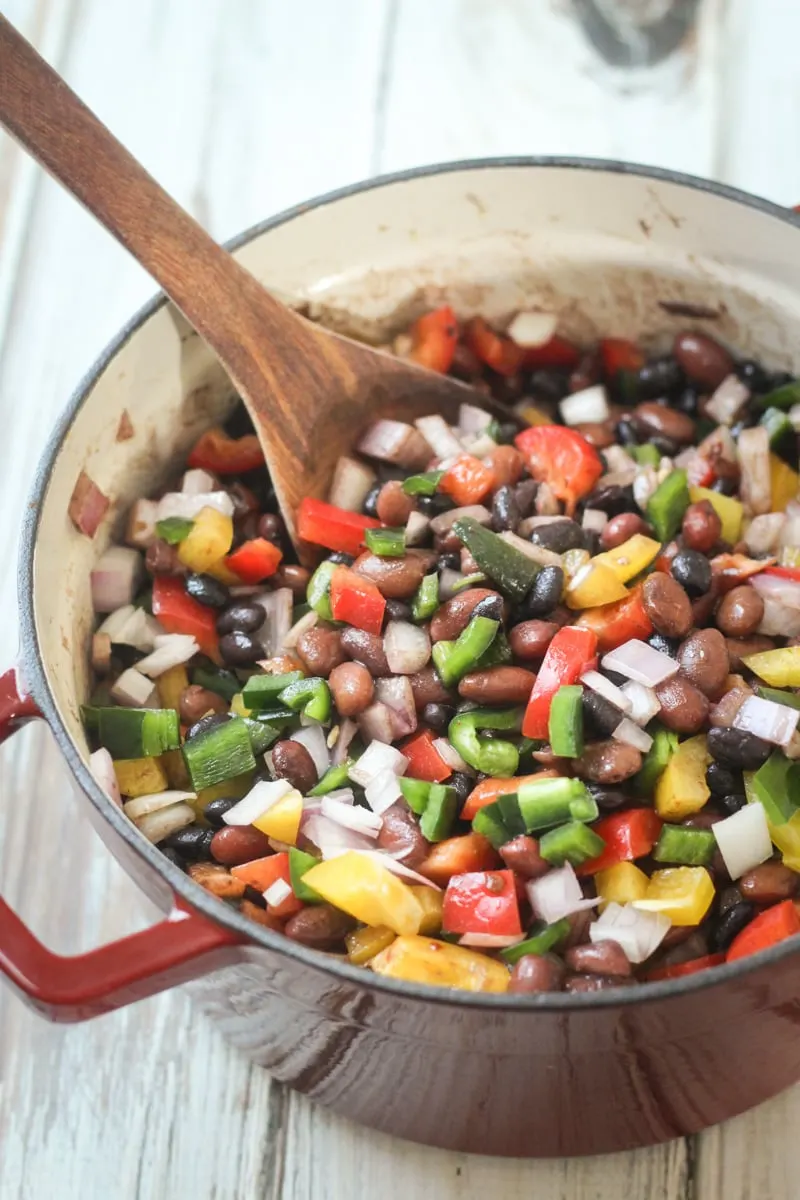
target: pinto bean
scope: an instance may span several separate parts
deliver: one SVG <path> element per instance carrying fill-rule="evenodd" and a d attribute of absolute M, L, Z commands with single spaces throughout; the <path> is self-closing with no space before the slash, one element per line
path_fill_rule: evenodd
<path fill-rule="evenodd" d="M 406 599 L 413 596 L 422 581 L 429 558 L 410 553 L 398 558 L 385 558 L 366 552 L 356 559 L 352 569 L 358 574 L 375 584 L 383 596 L 388 599 Z"/>
<path fill-rule="evenodd" d="M 267 837 L 253 826 L 240 826 L 230 825 L 216 831 L 210 845 L 210 853 L 217 862 L 226 866 L 235 866 L 269 854 L 270 849 Z"/>
<path fill-rule="evenodd" d="M 501 848 L 499 852 L 506 866 L 526 879 L 536 879 L 547 873 L 550 869 L 550 864 L 540 856 L 538 841 L 529 835 L 522 834 L 505 843 Z"/>
<path fill-rule="evenodd" d="M 758 904 L 772 904 L 792 897 L 797 890 L 798 876 L 796 872 L 778 862 L 766 862 L 749 871 L 738 880 L 738 886 L 743 898 Z"/>
<path fill-rule="evenodd" d="M 688 680 L 710 698 L 719 694 L 724 685 L 729 672 L 729 653 L 723 636 L 717 629 L 710 628 L 697 631 L 685 640 L 678 651 L 678 659 L 682 672 Z"/>
<path fill-rule="evenodd" d="M 420 671 L 408 677 L 410 682 L 415 701 L 415 705 L 418 710 L 424 709 L 429 704 L 443 704 L 452 703 L 453 699 L 450 692 L 443 685 L 433 666 L 429 666 Z"/>
<path fill-rule="evenodd" d="M 736 638 L 744 638 L 755 632 L 764 615 L 764 601 L 754 587 L 747 585 L 742 585 L 733 589 L 722 598 L 716 613 L 716 623 L 723 634 Z"/>
<path fill-rule="evenodd" d="M 529 620 L 521 622 L 513 627 L 509 634 L 509 643 L 513 656 L 528 661 L 543 657 L 552 639 L 558 631 L 559 626 L 556 622 L 540 620 Z"/>
<path fill-rule="evenodd" d="M 614 444 L 616 440 L 614 428 L 612 421 L 605 422 L 587 422 L 579 423 L 574 426 L 575 431 L 579 433 L 592 445 L 599 449 L 604 449 Z"/>
<path fill-rule="evenodd" d="M 709 702 L 707 697 L 687 679 L 678 674 L 658 685 L 655 690 L 656 696 L 661 705 L 660 720 L 667 728 L 680 733 L 697 733 L 704 725 L 709 709 Z"/>
<path fill-rule="evenodd" d="M 202 887 L 221 899 L 239 899 L 244 895 L 245 885 L 243 881 L 231 875 L 225 866 L 207 862 L 192 863 L 188 869 L 189 876 Z"/>
<path fill-rule="evenodd" d="M 239 911 L 248 918 L 260 924 L 277 932 L 283 932 L 284 927 L 283 921 L 265 908 L 261 907 L 252 901 L 247 899 L 243 899 L 240 904 Z"/>
<path fill-rule="evenodd" d="M 731 672 L 738 672 L 746 668 L 743 662 L 745 657 L 770 650 L 775 649 L 775 642 L 773 638 L 762 635 L 754 635 L 747 638 L 726 638 L 726 646 L 729 657 L 729 668 Z"/>
<path fill-rule="evenodd" d="M 500 595 L 495 590 L 484 588 L 470 588 L 457 594 L 440 606 L 430 622 L 430 635 L 433 642 L 445 640 L 455 640 L 468 624 L 475 608 L 482 600 Z"/>
<path fill-rule="evenodd" d="M 683 331 L 676 336 L 673 346 L 674 357 L 691 381 L 710 391 L 716 389 L 726 376 L 734 371 L 734 362 L 729 352 L 719 343 L 708 335 L 692 331 Z"/>
<path fill-rule="evenodd" d="M 307 669 L 312 675 L 327 678 L 335 667 L 345 661 L 345 654 L 342 644 L 342 633 L 325 625 L 318 624 L 305 631 L 298 640 L 296 648 L 298 654 Z"/>
<path fill-rule="evenodd" d="M 431 847 L 421 832 L 412 814 L 396 803 L 384 813 L 382 826 L 376 842 L 380 848 L 397 857 L 407 866 L 414 869 L 427 858 Z"/>
<path fill-rule="evenodd" d="M 305 599 L 310 573 L 307 569 L 297 564 L 283 564 L 271 578 L 270 582 L 275 589 L 286 587 L 290 588 L 296 598 Z"/>
<path fill-rule="evenodd" d="M 402 482 L 395 480 L 390 480 L 383 484 L 376 501 L 376 510 L 378 519 L 386 525 L 395 527 L 404 526 L 414 506 L 413 498 L 404 492 Z"/>
<path fill-rule="evenodd" d="M 523 465 L 522 455 L 513 446 L 500 445 L 485 458 L 486 465 L 494 472 L 498 487 L 516 484 L 521 476 Z"/>
<path fill-rule="evenodd" d="M 558 958 L 552 955 L 531 955 L 521 957 L 514 966 L 508 988 L 509 992 L 515 994 L 541 993 L 562 990 L 565 973 L 565 968 Z"/>
<path fill-rule="evenodd" d="M 350 717 L 358 715 L 372 703 L 374 688 L 372 677 L 366 667 L 357 662 L 344 662 L 335 667 L 330 674 L 329 683 L 335 705 L 340 715 L 344 717 Z"/>
<path fill-rule="evenodd" d="M 305 746 L 290 739 L 285 739 L 276 743 L 272 750 L 272 762 L 276 777 L 285 779 L 298 791 L 304 795 L 312 789 L 318 781 L 318 771 L 310 754 Z"/>
<path fill-rule="evenodd" d="M 181 692 L 179 699 L 179 713 L 181 721 L 187 725 L 193 725 L 209 712 L 220 713 L 228 711 L 228 705 L 222 697 L 208 689 L 195 685 L 190 685 Z"/>
<path fill-rule="evenodd" d="M 475 701 L 483 705 L 511 705 L 525 703 L 529 698 L 536 678 L 533 673 L 521 667 L 507 666 L 496 666 L 485 670 L 470 672 L 462 678 L 458 686 L 458 692 L 465 699 Z"/>
<path fill-rule="evenodd" d="M 629 745 L 612 740 L 608 740 L 587 745 L 580 758 L 572 760 L 573 769 L 579 778 L 603 784 L 614 784 L 619 783 L 633 776 L 641 768 L 642 760 L 641 752 Z"/>
<path fill-rule="evenodd" d="M 596 975 L 627 976 L 631 975 L 631 965 L 620 945 L 614 941 L 610 939 L 569 948 L 565 952 L 564 956 L 567 966 L 577 973 Z"/>
<path fill-rule="evenodd" d="M 161 539 L 157 539 L 146 549 L 145 560 L 146 570 L 151 574 L 177 574 L 184 573 L 185 569 L 180 562 L 178 555 L 177 547 L 173 546 Z"/>
<path fill-rule="evenodd" d="M 610 519 L 600 535 L 601 546 L 606 551 L 617 547 L 636 534 L 645 534 L 649 532 L 649 527 L 638 513 L 630 512 L 624 512 Z"/>
<path fill-rule="evenodd" d="M 390 676 L 391 672 L 384 651 L 382 638 L 378 635 L 354 628 L 347 628 L 340 632 L 340 641 L 342 649 L 347 657 L 365 666 L 373 678 L 382 678 Z"/>
<path fill-rule="evenodd" d="M 695 422 L 688 416 L 677 409 L 651 401 L 637 405 L 631 416 L 631 422 L 639 435 L 648 439 L 660 436 L 680 445 L 689 445 L 695 441 Z"/>
<path fill-rule="evenodd" d="M 320 904 L 307 907 L 295 914 L 287 921 L 284 932 L 287 937 L 311 948 L 322 950 L 336 949 L 343 940 L 347 933 L 353 929 L 356 923 L 351 917 L 328 904 Z"/>
<path fill-rule="evenodd" d="M 660 571 L 654 571 L 645 579 L 642 589 L 642 604 L 655 629 L 667 637 L 685 637 L 692 625 L 692 612 L 691 603 L 685 590 L 672 576 Z"/>
<path fill-rule="evenodd" d="M 682 535 L 684 544 L 691 549 L 704 553 L 708 553 L 720 538 L 722 527 L 720 518 L 708 499 L 690 505 L 684 515 L 682 525 Z"/>

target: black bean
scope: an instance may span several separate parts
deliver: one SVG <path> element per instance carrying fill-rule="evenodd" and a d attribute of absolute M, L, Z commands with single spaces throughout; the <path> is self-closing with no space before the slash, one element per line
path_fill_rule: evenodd
<path fill-rule="evenodd" d="M 214 829 L 205 829 L 192 825 L 178 830 L 169 835 L 159 846 L 168 847 L 173 850 L 183 859 L 187 861 L 198 861 L 210 859 L 210 844 L 214 834 Z"/>
<path fill-rule="evenodd" d="M 266 512 L 259 519 L 257 528 L 258 536 L 279 545 L 284 531 L 284 526 L 281 517 L 274 513 Z"/>
<path fill-rule="evenodd" d="M 564 398 L 569 390 L 569 381 L 567 373 L 553 368 L 539 368 L 531 373 L 529 381 L 529 389 L 537 397 L 557 402 Z"/>
<path fill-rule="evenodd" d="M 796 376 L 786 371 L 776 371 L 771 376 L 767 390 L 770 391 L 790 383 L 796 382 Z"/>
<path fill-rule="evenodd" d="M 716 796 L 724 796 L 740 792 L 743 786 L 743 782 L 741 773 L 719 763 L 712 762 L 706 772 L 706 782 L 712 793 Z"/>
<path fill-rule="evenodd" d="M 266 910 L 267 908 L 267 903 L 262 892 L 258 891 L 258 889 L 249 884 L 246 884 L 242 899 L 250 902 L 260 908 Z"/>
<path fill-rule="evenodd" d="M 717 918 L 724 916 L 730 909 L 740 904 L 743 898 L 739 889 L 736 885 L 731 884 L 718 892 L 715 905 L 715 911 Z"/>
<path fill-rule="evenodd" d="M 678 411 L 693 418 L 697 416 L 698 410 L 699 396 L 697 391 L 692 385 L 688 385 L 672 400 L 672 406 Z"/>
<path fill-rule="evenodd" d="M 583 530 L 584 547 L 589 553 L 593 557 L 601 551 L 602 546 L 600 534 L 592 530 Z"/>
<path fill-rule="evenodd" d="M 221 637 L 219 643 L 220 654 L 225 662 L 230 665 L 251 665 L 263 657 L 264 652 L 261 644 L 248 633 L 240 630 L 236 630 Z"/>
<path fill-rule="evenodd" d="M 167 859 L 175 865 L 185 870 L 186 862 L 175 850 L 163 843 L 159 844 L 159 849 Z"/>
<path fill-rule="evenodd" d="M 736 479 L 728 476 L 719 476 L 711 485 L 711 490 L 729 496 L 733 496 L 737 490 L 738 484 Z"/>
<path fill-rule="evenodd" d="M 340 551 L 335 551 L 327 556 L 327 561 L 340 565 L 351 566 L 355 560 L 354 556 Z"/>
<path fill-rule="evenodd" d="M 187 740 L 217 726 L 225 723 L 231 719 L 233 714 L 227 713 L 211 713 L 203 717 L 188 729 L 186 736 Z"/>
<path fill-rule="evenodd" d="M 583 689 L 582 698 L 582 705 L 584 717 L 599 735 L 605 737 L 609 736 L 616 730 L 623 718 L 624 714 L 618 707 L 601 695 L 587 687 Z"/>
<path fill-rule="evenodd" d="M 634 499 L 631 486 L 607 485 L 598 488 L 584 499 L 585 507 L 602 511 L 610 517 L 617 516 L 624 512 L 639 512 L 638 508 Z"/>
<path fill-rule="evenodd" d="M 564 584 L 564 572 L 560 566 L 545 566 L 537 575 L 532 586 L 520 607 L 520 620 L 524 620 L 541 617 L 547 615 L 559 604 Z"/>
<path fill-rule="evenodd" d="M 584 548 L 584 537 L 582 528 L 574 521 L 566 519 L 555 521 L 535 527 L 531 534 L 531 542 L 559 554 L 564 553 L 569 550 Z"/>
<path fill-rule="evenodd" d="M 448 785 L 454 788 L 456 792 L 458 800 L 459 808 L 463 805 L 476 783 L 475 779 L 463 772 L 454 772 L 448 781 Z"/>
<path fill-rule="evenodd" d="M 698 597 L 707 593 L 711 585 L 712 573 L 708 557 L 696 550 L 682 549 L 673 557 L 671 564 L 671 573 L 673 577 L 684 589 L 690 597 Z"/>
<path fill-rule="evenodd" d="M 669 457 L 673 457 L 680 452 L 681 446 L 677 441 L 663 435 L 657 435 L 650 438 L 650 442 L 661 454 Z"/>
<path fill-rule="evenodd" d="M 725 812 L 726 816 L 733 815 L 746 806 L 747 802 L 746 796 L 742 793 L 731 793 L 717 799 L 718 806 Z"/>
<path fill-rule="evenodd" d="M 239 802 L 237 798 L 221 796 L 214 799 L 209 802 L 203 810 L 203 815 L 210 825 L 215 829 L 223 828 L 225 824 L 223 819 L 225 814 Z M 267 780 L 271 780 L 272 776 L 268 772 L 264 774 Z"/>
<path fill-rule="evenodd" d="M 422 718 L 425 724 L 431 727 L 438 732 L 445 734 L 450 722 L 455 715 L 455 708 L 444 704 L 432 702 L 425 705 L 422 714 Z"/>
<path fill-rule="evenodd" d="M 521 516 L 523 518 L 532 514 L 535 506 L 535 502 L 539 487 L 538 482 L 532 479 L 524 479 L 514 487 L 514 497 Z"/>
<path fill-rule="evenodd" d="M 771 744 L 751 733 L 729 728 L 713 728 L 708 732 L 707 747 L 712 757 L 725 765 L 745 770 L 755 770 L 764 763 L 770 755 L 773 748 Z"/>
<path fill-rule="evenodd" d="M 742 901 L 729 908 L 723 914 L 712 926 L 709 937 L 709 945 L 712 952 L 719 953 L 726 951 L 735 937 L 748 925 L 755 913 L 755 905 L 747 901 Z"/>
<path fill-rule="evenodd" d="M 461 557 L 459 551 L 440 553 L 436 566 L 439 572 L 448 569 L 459 571 L 461 563 Z"/>
<path fill-rule="evenodd" d="M 388 599 L 386 602 L 386 619 L 409 622 L 411 618 L 411 606 L 403 601 L 395 599 Z"/>
<path fill-rule="evenodd" d="M 638 394 L 641 399 L 656 399 L 673 394 L 678 391 L 685 382 L 685 375 L 676 360 L 670 355 L 667 355 L 648 360 L 638 372 L 637 387 Z"/>
<path fill-rule="evenodd" d="M 223 584 L 209 575 L 203 574 L 190 574 L 186 580 L 186 592 L 194 599 L 205 606 L 215 608 L 223 608 L 230 602 L 230 594 L 228 588 Z"/>
<path fill-rule="evenodd" d="M 769 375 L 756 360 L 743 360 L 735 366 L 735 375 L 755 393 L 764 393 L 770 390 L 771 384 Z"/>
<path fill-rule="evenodd" d="M 601 811 L 613 811 L 629 803 L 631 798 L 627 793 L 620 789 L 607 788 L 599 784 L 590 782 L 586 785 Z"/>
<path fill-rule="evenodd" d="M 229 605 L 218 617 L 216 623 L 217 632 L 222 635 L 239 631 L 249 633 L 259 629 L 264 623 L 266 619 L 266 612 L 261 604 L 240 601 Z"/>
<path fill-rule="evenodd" d="M 377 500 L 383 486 L 382 482 L 376 482 L 367 494 L 362 506 L 362 512 L 370 517 L 377 518 Z"/>
<path fill-rule="evenodd" d="M 495 439 L 499 444 L 506 445 L 512 444 L 519 431 L 519 425 L 514 422 L 508 421 L 499 423 L 495 435 Z"/>
<path fill-rule="evenodd" d="M 424 515 L 432 518 L 454 507 L 450 499 L 446 494 L 439 493 L 429 496 L 420 496 L 416 497 L 417 509 Z"/>
<path fill-rule="evenodd" d="M 635 427 L 632 421 L 628 417 L 623 417 L 617 423 L 615 433 L 618 441 L 622 446 L 634 445 L 638 444 L 639 438 Z"/>
<path fill-rule="evenodd" d="M 516 500 L 514 488 L 507 484 L 502 486 L 495 492 L 492 503 L 492 514 L 491 527 L 495 532 L 516 531 L 521 519 L 520 511 Z"/>
<path fill-rule="evenodd" d="M 648 644 L 655 649 L 672 657 L 677 658 L 678 651 L 681 644 L 681 639 L 671 638 L 655 631 L 648 639 Z"/>
<path fill-rule="evenodd" d="M 612 683 L 616 686 L 621 687 L 629 682 L 629 677 L 604 667 L 603 674 Z"/>
<path fill-rule="evenodd" d="M 472 611 L 472 616 L 481 616 L 493 620 L 502 621 L 504 614 L 504 606 L 502 597 L 498 594 L 485 597 L 476 604 Z"/>

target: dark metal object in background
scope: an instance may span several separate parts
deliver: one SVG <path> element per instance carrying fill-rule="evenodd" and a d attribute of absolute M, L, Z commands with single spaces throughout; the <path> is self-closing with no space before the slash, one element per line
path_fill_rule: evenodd
<path fill-rule="evenodd" d="M 576 16 L 596 50 L 610 64 L 616 67 L 644 67 L 653 65 L 667 58 L 692 34 L 699 13 L 701 0 L 572 0 Z"/>

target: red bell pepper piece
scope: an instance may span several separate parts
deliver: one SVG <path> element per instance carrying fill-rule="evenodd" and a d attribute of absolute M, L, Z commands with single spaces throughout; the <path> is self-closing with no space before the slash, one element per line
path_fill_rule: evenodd
<path fill-rule="evenodd" d="M 465 329 L 465 341 L 467 345 L 484 364 L 503 376 L 510 376 L 515 374 L 522 368 L 525 357 L 525 350 L 509 338 L 494 331 L 482 317 L 476 317 L 469 321 Z"/>
<path fill-rule="evenodd" d="M 188 465 L 193 468 L 200 468 L 218 475 L 228 475 L 244 473 L 263 466 L 265 459 L 256 434 L 247 435 L 237 439 L 230 438 L 221 427 L 215 427 L 203 433 L 188 456 Z"/>
<path fill-rule="evenodd" d="M 800 568 L 780 566 L 768 566 L 762 574 L 775 576 L 793 581 L 800 582 Z"/>
<path fill-rule="evenodd" d="M 450 838 L 436 844 L 432 847 L 428 856 L 418 868 L 419 872 L 436 884 L 444 887 L 453 876 L 471 872 L 491 870 L 499 864 L 499 857 L 485 837 L 473 832 L 468 834 Z"/>
<path fill-rule="evenodd" d="M 623 371 L 638 372 L 645 362 L 645 357 L 639 348 L 632 342 L 626 339 L 616 338 L 606 338 L 600 340 L 599 347 L 604 373 L 607 379 L 613 380 L 618 372 Z"/>
<path fill-rule="evenodd" d="M 333 551 L 340 551 L 356 556 L 363 546 L 365 529 L 380 527 L 380 521 L 361 514 L 348 511 L 307 496 L 301 502 L 298 512 L 298 535 L 302 540 L 322 546 Z"/>
<path fill-rule="evenodd" d="M 515 444 L 525 458 L 531 475 L 536 479 L 547 483 L 558 498 L 566 501 L 568 514 L 572 512 L 578 499 L 590 492 L 603 472 L 603 465 L 597 450 L 587 442 L 585 438 L 575 430 L 557 425 L 539 425 L 524 430 L 515 437 Z"/>
<path fill-rule="evenodd" d="M 641 807 L 612 814 L 596 822 L 591 828 L 606 842 L 604 850 L 595 858 L 586 862 L 579 867 L 576 873 L 581 876 L 592 875 L 624 861 L 633 861 L 649 854 L 658 839 L 663 823 L 653 809 Z"/>
<path fill-rule="evenodd" d="M 577 347 L 562 337 L 556 334 L 546 343 L 540 346 L 525 348 L 524 352 L 523 367 L 530 369 L 553 367 L 572 368 L 576 366 L 580 357 L 580 353 Z"/>
<path fill-rule="evenodd" d="M 412 327 L 411 334 L 413 345 L 410 357 L 414 362 L 429 369 L 445 374 L 452 364 L 458 340 L 459 330 L 454 311 L 450 305 L 444 305 L 418 318 Z"/>
<path fill-rule="evenodd" d="M 279 879 L 291 885 L 288 852 L 282 851 L 231 868 L 231 874 L 262 893 L 268 890 L 270 886 Z M 277 905 L 268 905 L 268 911 L 277 917 L 288 918 L 306 906 L 293 893 Z"/>
<path fill-rule="evenodd" d="M 216 630 L 216 614 L 214 610 L 200 604 L 186 593 L 184 581 L 176 576 L 154 575 L 152 594 L 152 612 L 167 633 L 192 635 L 204 653 L 218 662 L 218 636 Z"/>
<path fill-rule="evenodd" d="M 409 761 L 406 772 L 409 777 L 439 783 L 450 777 L 452 769 L 441 756 L 433 743 L 437 737 L 431 729 L 422 729 L 399 747 L 402 753 Z"/>
<path fill-rule="evenodd" d="M 380 634 L 387 602 L 375 584 L 346 567 L 337 565 L 331 577 L 330 596 L 332 615 L 334 620 L 343 622 L 372 634 Z"/>
<path fill-rule="evenodd" d="M 453 876 L 449 881 L 443 902 L 442 930 L 449 933 L 482 933 L 501 936 L 514 936 L 522 933 L 515 878 L 512 870 L 499 870 L 490 872 L 477 872 Z"/>
<path fill-rule="evenodd" d="M 657 968 L 649 972 L 646 976 L 647 981 L 655 981 L 671 979 L 687 976 L 714 966 L 721 965 L 725 960 L 724 952 L 704 956 L 679 964 Z"/>
<path fill-rule="evenodd" d="M 226 557 L 225 565 L 238 576 L 244 584 L 255 584 L 274 574 L 283 557 L 282 552 L 275 544 L 261 537 L 247 541 Z"/>
<path fill-rule="evenodd" d="M 689 461 L 687 468 L 687 481 L 689 486 L 693 486 L 709 488 L 715 482 L 717 475 L 713 465 L 710 461 L 700 454 L 695 454 Z"/>
<path fill-rule="evenodd" d="M 726 956 L 726 961 L 731 962 L 758 952 L 782 941 L 800 932 L 800 918 L 792 901 L 787 899 L 761 912 L 733 939 Z"/>
<path fill-rule="evenodd" d="M 593 630 L 597 637 L 597 649 L 599 654 L 604 654 L 632 639 L 647 640 L 653 632 L 652 623 L 643 606 L 641 595 L 642 590 L 640 584 L 621 600 L 584 611 L 576 622 L 577 627 Z"/>
<path fill-rule="evenodd" d="M 463 454 L 452 464 L 439 481 L 438 490 L 450 496 L 459 507 L 478 504 L 496 485 L 496 478 L 492 469 L 470 454 Z"/>
<path fill-rule="evenodd" d="M 523 721 L 522 732 L 525 737 L 545 740 L 548 736 L 548 725 L 550 709 L 553 697 L 562 685 L 574 684 L 595 659 L 597 651 L 597 637 L 593 630 L 567 626 L 558 631 L 550 643 L 533 687 Z"/>

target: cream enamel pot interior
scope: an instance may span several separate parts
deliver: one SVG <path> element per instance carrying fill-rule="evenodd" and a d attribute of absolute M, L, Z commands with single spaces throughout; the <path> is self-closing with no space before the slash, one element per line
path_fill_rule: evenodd
<path fill-rule="evenodd" d="M 52 1020 L 79 1020 L 190 979 L 199 1002 L 227 1037 L 278 1078 L 366 1124 L 432 1145 L 506 1155 L 580 1154 L 628 1148 L 686 1134 L 741 1111 L 800 1078 L 800 947 L 787 943 L 752 959 L 679 981 L 591 996 L 476 996 L 387 981 L 297 945 L 244 919 L 202 891 L 152 847 L 100 791 L 89 774 L 78 708 L 89 687 L 86 662 L 91 623 L 89 573 L 132 501 L 162 483 L 200 431 L 230 406 L 229 387 L 209 352 L 171 306 L 159 298 L 136 317 L 88 375 L 59 424 L 42 461 L 26 525 L 20 568 L 23 697 L 14 692 L 12 672 L 0 680 L 0 737 L 39 712 L 47 719 L 77 780 L 85 809 L 110 849 L 169 917 L 154 929 L 76 959 L 61 959 L 41 947 L 0 901 L 0 968 L 25 998 Z M 695 325 L 775 367 L 800 368 L 800 233 L 791 215 L 767 203 L 699 181 L 613 163 L 522 159 L 436 167 L 367 183 L 300 207 L 247 233 L 234 244 L 235 254 L 263 283 L 334 327 L 379 341 L 446 296 L 461 313 L 501 317 L 529 305 L 559 312 L 560 329 L 583 342 L 603 333 L 635 337 L 657 349 L 679 328 Z M 107 519 L 92 541 L 75 531 L 67 516 L 68 501 L 82 469 L 113 499 Z M 713 322 L 673 314 L 662 302 L 698 306 L 719 314 Z M 133 437 L 118 439 L 122 411 L 132 418 Z"/>

